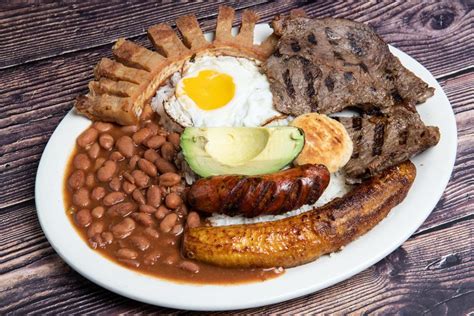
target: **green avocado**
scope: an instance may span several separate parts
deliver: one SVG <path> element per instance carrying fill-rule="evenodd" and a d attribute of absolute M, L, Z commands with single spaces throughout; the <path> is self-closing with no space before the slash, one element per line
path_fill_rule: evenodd
<path fill-rule="evenodd" d="M 284 127 L 244 127 L 186 128 L 181 136 L 180 143 L 185 159 L 193 171 L 202 177 L 230 174 L 249 175 L 255 175 L 276 172 L 292 162 L 302 149 L 304 145 L 304 134 L 300 128 L 286 126 Z"/>

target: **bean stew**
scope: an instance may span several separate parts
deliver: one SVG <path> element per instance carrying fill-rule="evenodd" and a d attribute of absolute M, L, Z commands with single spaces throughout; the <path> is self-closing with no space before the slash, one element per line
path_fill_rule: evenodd
<path fill-rule="evenodd" d="M 95 122 L 77 138 L 75 150 L 67 167 L 64 188 L 65 205 L 68 216 L 79 233 L 91 248 L 113 261 L 134 270 L 155 276 L 181 282 L 227 284 L 257 281 L 262 281 L 282 274 L 282 269 L 230 269 L 217 267 L 192 260 L 183 257 L 180 251 L 181 238 L 186 228 L 206 225 L 206 221 L 198 213 L 188 209 L 185 200 L 186 186 L 178 160 L 180 134 L 168 132 L 150 120 L 142 123 L 138 126 L 120 126 L 103 122 Z"/>

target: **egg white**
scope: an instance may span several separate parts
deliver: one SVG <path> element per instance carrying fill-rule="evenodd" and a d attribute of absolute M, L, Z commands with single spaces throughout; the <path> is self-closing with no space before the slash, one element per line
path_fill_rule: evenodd
<path fill-rule="evenodd" d="M 264 74 L 260 73 L 257 63 L 247 59 L 228 56 L 202 56 L 186 63 L 183 68 L 180 81 L 175 85 L 175 93 L 162 102 L 166 112 L 174 121 L 184 127 L 193 126 L 197 127 L 248 126 L 260 126 L 273 119 L 282 115 L 273 107 L 272 96 L 268 80 Z M 212 110 L 204 110 L 198 107 L 195 103 L 186 93 L 182 87 L 182 79 L 196 77 L 202 70 L 211 70 L 231 76 L 235 85 L 235 95 L 225 106 Z"/>

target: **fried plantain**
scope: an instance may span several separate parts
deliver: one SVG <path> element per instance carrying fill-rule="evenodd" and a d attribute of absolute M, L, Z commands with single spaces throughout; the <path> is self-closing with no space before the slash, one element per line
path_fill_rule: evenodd
<path fill-rule="evenodd" d="M 219 266 L 237 268 L 246 268 L 293 267 L 312 261 L 325 254 L 337 251 L 350 242 L 367 232 L 383 219 L 389 212 L 405 198 L 416 176 L 416 168 L 409 160 L 396 166 L 387 169 L 381 174 L 363 182 L 341 198 L 337 198 L 323 206 L 296 216 L 276 221 L 251 224 L 214 227 L 200 227 L 187 229 L 184 236 L 183 245 L 184 256 Z"/>

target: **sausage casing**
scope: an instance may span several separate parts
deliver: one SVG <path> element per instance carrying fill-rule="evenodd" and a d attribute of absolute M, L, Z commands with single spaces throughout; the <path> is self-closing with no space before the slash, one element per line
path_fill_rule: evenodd
<path fill-rule="evenodd" d="M 296 209 L 303 205 L 315 203 L 327 187 L 330 179 L 330 174 L 325 166 L 308 164 L 270 174 L 255 176 L 224 175 L 200 179 L 192 185 L 187 195 L 187 201 L 193 209 L 208 213 L 220 213 L 230 215 L 242 215 L 248 217 L 252 217 L 260 215 L 276 215 Z"/>
<path fill-rule="evenodd" d="M 252 224 L 215 227 L 199 227 L 186 230 L 183 243 L 183 249 L 185 256 L 201 261 L 220 266 L 236 268 L 279 267 L 290 267 L 300 265 L 312 261 L 321 256 L 338 250 L 345 245 L 367 232 L 383 219 L 393 207 L 400 203 L 405 197 L 414 180 L 416 173 L 416 167 L 408 161 L 397 166 L 387 169 L 383 173 L 364 182 L 356 187 L 342 198 L 337 198 L 324 206 L 302 214 L 276 221 Z"/>

